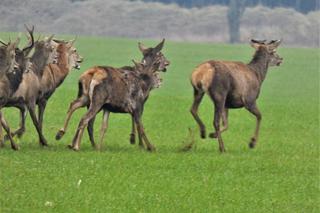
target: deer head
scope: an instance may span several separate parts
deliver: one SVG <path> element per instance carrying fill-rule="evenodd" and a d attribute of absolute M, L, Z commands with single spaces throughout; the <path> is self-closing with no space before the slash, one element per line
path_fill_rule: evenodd
<path fill-rule="evenodd" d="M 155 60 L 159 61 L 159 71 L 161 71 L 165 72 L 166 70 L 166 68 L 170 63 L 165 57 L 162 53 L 161 51 L 164 45 L 165 39 L 163 39 L 156 47 L 152 48 L 153 47 L 148 48 L 143 45 L 143 44 L 139 42 L 138 45 L 139 48 L 143 55 L 143 59 L 140 61 L 144 64 L 149 65 L 147 64 L 152 64 Z"/>
<path fill-rule="evenodd" d="M 262 41 L 258 41 L 253 39 L 251 41 L 251 46 L 256 49 L 256 51 L 255 55 L 262 55 L 267 58 L 266 59 L 268 63 L 269 66 L 278 66 L 282 63 L 283 59 L 278 55 L 276 51 L 278 46 L 281 44 L 281 40 L 271 40 L 270 42 L 266 43 L 266 40 Z"/>
<path fill-rule="evenodd" d="M 0 47 L 0 72 L 1 74 L 11 72 L 18 68 L 18 65 L 15 59 L 15 51 L 20 41 L 20 37 L 18 37 L 16 41 L 12 43 L 13 42 L 10 42 Z"/>

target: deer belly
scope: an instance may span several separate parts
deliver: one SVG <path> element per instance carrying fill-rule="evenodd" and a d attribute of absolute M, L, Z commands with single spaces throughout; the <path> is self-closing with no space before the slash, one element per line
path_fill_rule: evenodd
<path fill-rule="evenodd" d="M 128 113 L 128 108 L 127 110 L 125 106 L 114 105 L 109 103 L 105 104 L 104 104 L 102 108 L 105 110 L 110 111 L 108 112 L 119 113 Z"/>
<path fill-rule="evenodd" d="M 227 108 L 242 108 L 244 105 L 243 98 L 242 100 L 241 96 L 235 95 L 228 95 L 226 99 L 225 106 Z"/>

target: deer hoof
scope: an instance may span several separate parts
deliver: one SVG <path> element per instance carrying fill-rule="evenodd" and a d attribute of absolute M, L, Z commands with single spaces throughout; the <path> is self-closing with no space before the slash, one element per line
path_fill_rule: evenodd
<path fill-rule="evenodd" d="M 135 135 L 134 134 L 130 134 L 130 144 L 134 145 L 135 143 Z"/>
<path fill-rule="evenodd" d="M 40 141 L 40 145 L 43 147 L 48 147 L 48 143 L 45 141 Z"/>
<path fill-rule="evenodd" d="M 206 131 L 205 130 L 201 130 L 200 133 L 200 137 L 203 139 L 207 138 L 206 137 Z"/>
<path fill-rule="evenodd" d="M 18 151 L 19 150 L 19 146 L 15 144 L 11 145 L 11 147 L 14 151 Z"/>
<path fill-rule="evenodd" d="M 219 135 L 215 132 L 213 132 L 209 134 L 209 137 L 212 138 L 217 138 L 218 136 Z"/>
<path fill-rule="evenodd" d="M 154 146 L 151 146 L 146 149 L 150 152 L 155 152 L 156 150 Z"/>
<path fill-rule="evenodd" d="M 65 133 L 65 131 L 63 130 L 59 130 L 57 133 L 55 138 L 57 139 L 55 140 L 60 140 L 63 136 Z"/>
<path fill-rule="evenodd" d="M 255 138 L 251 138 L 251 142 L 249 144 L 249 148 L 253 149 L 255 147 L 256 143 L 256 139 Z"/>
<path fill-rule="evenodd" d="M 6 145 L 5 144 L 3 140 L 1 141 L 0 142 L 0 148 L 2 148 Z"/>
<path fill-rule="evenodd" d="M 225 153 L 226 152 L 225 148 L 220 148 L 219 146 L 220 153 Z"/>

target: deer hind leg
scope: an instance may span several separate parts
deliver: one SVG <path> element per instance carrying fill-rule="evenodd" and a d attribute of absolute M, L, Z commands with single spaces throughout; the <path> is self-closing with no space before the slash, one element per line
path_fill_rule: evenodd
<path fill-rule="evenodd" d="M 220 125 L 220 120 L 223 116 L 225 105 L 226 94 L 222 93 L 224 92 L 220 93 L 217 92 L 210 95 L 214 103 L 214 120 L 213 124 L 216 132 L 219 144 L 219 149 L 221 153 L 224 152 L 225 152 L 224 144 L 222 139 Z"/>
<path fill-rule="evenodd" d="M 249 145 L 250 148 L 254 148 L 258 140 L 260 125 L 262 117 L 261 113 L 260 112 L 255 103 L 253 105 L 246 107 L 248 111 L 252 113 L 254 116 L 255 114 L 256 120 L 256 126 L 254 136 L 252 137 L 250 142 Z"/>
<path fill-rule="evenodd" d="M 81 96 L 81 97 L 77 99 L 72 102 L 71 103 L 68 110 L 66 120 L 65 120 L 63 128 L 62 128 L 57 132 L 56 136 L 56 140 L 60 140 L 63 136 L 65 133 L 68 126 L 68 124 L 74 111 L 75 111 L 80 108 L 85 106 L 88 105 L 88 98 L 85 96 Z"/>
<path fill-rule="evenodd" d="M 193 117 L 197 123 L 200 129 L 200 137 L 202 138 L 206 138 L 206 132 L 204 123 L 201 120 L 198 114 L 198 108 L 204 95 L 204 92 L 194 87 L 194 100 L 191 108 L 190 111 Z"/>
<path fill-rule="evenodd" d="M 131 119 L 132 121 L 132 127 L 130 135 L 130 144 L 135 144 L 135 127 L 136 129 L 135 124 L 134 118 L 133 115 Z M 142 145 L 143 147 L 143 144 Z"/>
<path fill-rule="evenodd" d="M 104 110 L 103 114 L 103 118 L 101 127 L 100 132 L 100 142 L 99 147 L 101 147 L 103 142 L 104 137 L 108 127 L 108 123 L 110 112 L 106 110 Z"/>
<path fill-rule="evenodd" d="M 227 130 L 228 128 L 228 109 L 226 108 L 225 107 L 222 113 L 222 129 L 220 131 L 221 133 Z M 216 138 L 218 137 L 216 132 L 213 132 L 209 134 L 209 137 L 212 138 Z"/>
<path fill-rule="evenodd" d="M 8 124 L 7 123 L 3 116 L 1 112 L 0 113 L 0 121 L 2 126 L 5 130 L 7 134 L 11 144 L 11 148 L 14 150 L 19 150 L 19 149 L 18 145 L 16 145 L 12 137 L 12 134 Z"/>
<path fill-rule="evenodd" d="M 96 147 L 94 136 L 94 124 L 96 116 L 94 116 L 89 122 L 87 127 L 87 131 L 89 136 L 90 144 L 91 142 L 92 147 Z M 89 109 L 89 106 L 87 106 L 87 109 Z"/>
<path fill-rule="evenodd" d="M 79 124 L 75 135 L 72 142 L 72 145 L 69 145 L 68 147 L 76 151 L 80 149 L 80 145 L 83 134 L 84 129 L 88 124 L 91 119 L 99 112 L 103 104 L 103 102 L 100 106 L 100 104 L 90 104 L 90 105 L 89 109 L 81 119 Z"/>

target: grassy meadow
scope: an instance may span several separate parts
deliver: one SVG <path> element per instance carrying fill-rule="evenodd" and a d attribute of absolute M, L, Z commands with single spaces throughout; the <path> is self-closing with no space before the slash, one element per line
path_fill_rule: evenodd
<path fill-rule="evenodd" d="M 147 136 L 157 149 L 156 153 L 149 153 L 129 143 L 129 135 L 131 128 L 131 117 L 126 114 L 111 114 L 107 134 L 100 150 L 92 149 L 85 131 L 80 152 L 71 151 L 65 147 L 71 142 L 80 118 L 84 114 L 85 110 L 78 110 L 74 115 L 64 138 L 60 141 L 55 141 L 55 134 L 62 126 L 69 103 L 77 96 L 77 80 L 80 74 L 93 65 L 106 65 L 119 66 L 132 64 L 131 59 L 139 60 L 141 56 L 137 46 L 138 40 L 86 37 L 79 37 L 76 43 L 79 53 L 85 58 L 80 71 L 73 70 L 49 101 L 44 120 L 44 133 L 50 146 L 42 149 L 38 144 L 38 137 L 29 115 L 27 119 L 27 131 L 21 139 L 15 138 L 21 149 L 17 152 L 11 150 L 8 142 L 5 148 L 0 149 L 0 212 L 319 212 L 320 195 L 319 190 L 319 69 L 320 49 L 289 48 L 284 45 L 279 48 L 278 52 L 285 60 L 281 66 L 270 69 L 264 82 L 258 103 L 263 116 L 259 142 L 253 151 L 247 147 L 255 127 L 255 117 L 243 109 L 229 111 L 229 130 L 222 134 L 227 152 L 223 154 L 218 153 L 218 141 L 211 139 L 200 139 L 196 124 L 189 112 L 192 101 L 192 89 L 189 82 L 189 75 L 196 65 L 208 59 L 238 60 L 248 62 L 254 51 L 249 45 L 231 45 L 207 43 L 188 43 L 166 42 L 163 52 L 171 62 L 167 72 L 162 74 L 163 86 L 159 89 L 153 90 L 146 104 L 143 119 Z M 200 115 L 207 127 L 207 133 L 213 131 L 213 105 L 206 96 L 200 108 Z M 14 130 L 18 125 L 18 109 L 4 109 L 3 113 Z M 190 141 L 189 127 L 195 132 L 195 145 L 189 152 L 180 152 L 181 147 Z M 98 139 L 101 118 L 99 114 L 95 127 L 96 138 Z M 155 46 L 160 41 L 142 40 L 148 46 Z M 9 33 L 0 33 L 0 37 L 4 39 L 8 38 Z"/>

